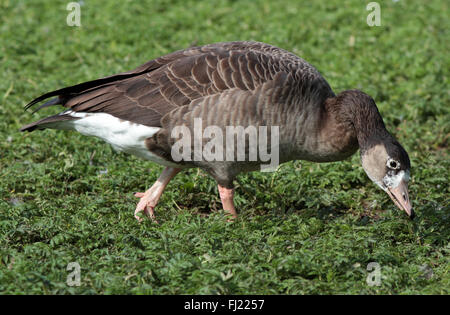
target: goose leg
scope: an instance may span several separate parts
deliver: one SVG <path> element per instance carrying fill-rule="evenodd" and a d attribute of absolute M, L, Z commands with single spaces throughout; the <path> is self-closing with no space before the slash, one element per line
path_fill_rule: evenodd
<path fill-rule="evenodd" d="M 137 214 L 142 211 L 154 221 L 156 221 L 155 216 L 154 210 L 165 188 L 170 181 L 181 169 L 176 168 L 166 167 L 161 174 L 155 183 L 144 193 L 139 192 L 135 194 L 135 197 L 141 198 L 136 208 L 134 215 L 138 221 L 143 221 Z"/>
<path fill-rule="evenodd" d="M 224 211 L 230 215 L 231 215 L 233 219 L 237 218 L 237 213 L 235 208 L 233 199 L 234 195 L 234 189 L 231 189 L 218 185 L 218 188 L 223 207 Z"/>

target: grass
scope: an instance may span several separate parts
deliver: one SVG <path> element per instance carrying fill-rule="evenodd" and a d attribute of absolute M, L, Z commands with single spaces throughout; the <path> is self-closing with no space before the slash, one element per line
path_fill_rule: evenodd
<path fill-rule="evenodd" d="M 80 27 L 68 27 L 66 23 L 68 1 L 48 1 L 0 0 L 0 210 L 0 294 L 111 294 L 115 293 L 178 294 L 450 294 L 449 256 L 450 252 L 449 159 L 449 29 L 447 1 L 381 1 L 381 27 L 368 27 L 365 1 L 231 1 L 160 0 L 154 1 L 83 1 Z M 74 133 L 51 130 L 22 135 L 18 130 L 21 125 L 57 112 L 55 107 L 33 114 L 22 110 L 26 103 L 44 92 L 134 68 L 148 60 L 187 46 L 229 40 L 255 40 L 270 43 L 296 53 L 317 67 L 336 92 L 357 87 L 374 97 L 387 126 L 409 152 L 412 164 L 410 192 L 417 215 L 412 222 L 364 174 L 357 154 L 344 162 L 319 164 L 297 161 L 283 164 L 276 173 L 250 173 L 239 177 L 236 200 L 241 217 L 232 224 L 223 218 L 215 182 L 202 171 L 190 170 L 177 176 L 170 184 L 157 209 L 160 224 L 137 223 L 133 216 L 136 200 L 131 193 L 145 190 L 157 177 L 162 167 L 114 151 L 101 141 Z M 68 262 L 78 262 L 81 268 L 81 286 L 67 286 Z M 380 264 L 381 286 L 369 286 L 367 266 L 371 261 Z"/>

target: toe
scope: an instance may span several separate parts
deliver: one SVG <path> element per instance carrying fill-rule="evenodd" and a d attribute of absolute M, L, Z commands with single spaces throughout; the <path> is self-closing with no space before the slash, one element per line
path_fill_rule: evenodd
<path fill-rule="evenodd" d="M 137 205 L 134 214 L 135 218 L 139 221 L 142 221 L 142 218 L 138 216 L 139 213 L 143 211 L 145 212 L 146 205 L 145 201 L 141 199 L 139 203 Z"/>
<path fill-rule="evenodd" d="M 140 222 L 142 221 L 142 218 L 139 216 L 138 215 L 140 211 L 141 213 L 142 209 L 139 209 L 137 208 L 134 213 L 134 217 Z"/>

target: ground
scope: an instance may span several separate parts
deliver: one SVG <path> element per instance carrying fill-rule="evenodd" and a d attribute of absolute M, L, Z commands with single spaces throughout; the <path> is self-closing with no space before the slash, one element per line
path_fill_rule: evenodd
<path fill-rule="evenodd" d="M 0 0 L 0 7 L 0 224 L 0 294 L 110 294 L 114 293 L 187 294 L 450 294 L 449 255 L 450 251 L 449 160 L 449 39 L 448 1 L 380 1 L 381 26 L 367 26 L 367 1 L 257 1 L 199 1 L 191 0 L 151 1 L 81 1 L 81 27 L 67 25 L 67 1 L 48 1 Z M 159 175 L 163 167 L 117 152 L 101 141 L 74 133 L 51 130 L 24 134 L 18 131 L 22 125 L 59 111 L 51 107 L 34 114 L 23 111 L 23 105 L 44 92 L 134 68 L 148 60 L 190 46 L 230 40 L 255 40 L 270 43 L 296 53 L 318 68 L 336 92 L 356 88 L 370 94 L 375 100 L 388 128 L 409 152 L 412 164 L 410 193 L 417 216 L 412 222 L 364 174 L 357 154 L 343 162 L 320 164 L 298 161 L 283 164 L 275 173 L 253 173 L 240 176 L 235 199 L 241 217 L 233 223 L 224 219 L 215 182 L 202 171 L 190 170 L 180 174 L 170 183 L 157 209 L 159 225 L 146 221 L 139 224 L 132 215 L 137 202 L 132 193 L 146 190 Z M 73 270 L 67 267 L 72 261 L 80 265 L 79 286 L 73 285 Z M 368 270 L 370 262 L 378 263 L 377 268 Z"/>

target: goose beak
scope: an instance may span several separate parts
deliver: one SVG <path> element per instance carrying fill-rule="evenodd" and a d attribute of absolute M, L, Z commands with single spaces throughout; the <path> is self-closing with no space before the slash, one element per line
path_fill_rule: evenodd
<path fill-rule="evenodd" d="M 410 218 L 411 219 L 413 219 L 415 215 L 412 207 L 410 201 L 408 194 L 408 185 L 406 181 L 402 180 L 401 180 L 397 187 L 393 188 L 388 188 L 387 191 L 388 194 L 397 206 L 400 209 L 405 211 Z"/>

